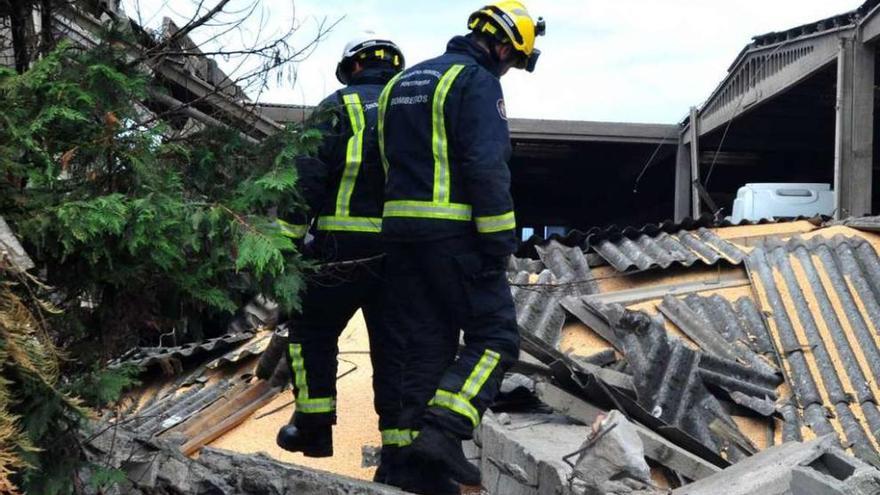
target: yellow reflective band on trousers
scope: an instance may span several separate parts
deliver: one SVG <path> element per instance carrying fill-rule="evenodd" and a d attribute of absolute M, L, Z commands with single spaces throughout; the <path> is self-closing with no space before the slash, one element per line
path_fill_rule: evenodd
<path fill-rule="evenodd" d="M 404 447 L 410 445 L 420 432 L 407 429 L 390 429 L 381 431 L 382 442 L 383 446 L 389 446 Z"/>
<path fill-rule="evenodd" d="M 357 232 L 380 233 L 382 225 L 382 218 L 364 217 L 323 216 L 318 218 L 317 229 L 325 231 L 340 231 Z"/>
<path fill-rule="evenodd" d="M 298 392 L 295 405 L 297 412 L 301 413 L 310 414 L 333 413 L 336 408 L 336 401 L 334 397 L 320 398 L 311 398 L 309 395 L 307 375 L 302 354 L 302 346 L 299 344 L 289 344 L 289 351 L 294 378 L 294 383 Z"/>
<path fill-rule="evenodd" d="M 487 348 L 464 383 L 460 392 L 456 393 L 439 389 L 429 403 L 429 405 L 448 409 L 469 419 L 474 427 L 478 426 L 480 421 L 479 413 L 470 401 L 477 396 L 488 379 L 500 361 L 500 354 Z"/>
<path fill-rule="evenodd" d="M 379 104 L 378 113 L 377 136 L 381 159 L 385 173 L 386 181 L 388 176 L 389 164 L 385 152 L 384 125 L 385 127 L 385 114 L 387 109 L 389 97 L 394 85 L 403 73 L 401 71 L 388 82 L 381 93 L 378 102 Z"/>
<path fill-rule="evenodd" d="M 446 99 L 453 83 L 465 66 L 459 64 L 451 66 L 440 79 L 434 93 L 432 108 L 432 145 L 434 161 L 434 170 L 433 199 L 435 203 L 445 204 L 450 202 L 450 175 L 445 115 L 445 105 Z"/>
<path fill-rule="evenodd" d="M 280 230 L 281 234 L 287 237 L 294 239 L 300 239 L 304 237 L 308 230 L 308 225 L 291 224 L 280 219 L 276 219 L 278 225 Z"/>
<path fill-rule="evenodd" d="M 450 220 L 467 221 L 471 220 L 472 216 L 471 205 L 451 203 L 440 204 L 429 201 L 387 201 L 384 206 L 383 217 L 429 218 Z"/>
<path fill-rule="evenodd" d="M 504 214 L 495 216 L 477 217 L 474 218 L 478 232 L 486 234 L 500 232 L 508 230 L 512 230 L 516 228 L 515 213 L 511 211 Z"/>

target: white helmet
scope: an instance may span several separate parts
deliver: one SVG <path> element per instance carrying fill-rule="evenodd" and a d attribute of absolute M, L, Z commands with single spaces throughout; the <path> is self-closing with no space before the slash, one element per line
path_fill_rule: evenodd
<path fill-rule="evenodd" d="M 378 35 L 372 31 L 366 31 L 351 40 L 346 44 L 340 61 L 337 66 L 336 75 L 338 80 L 343 84 L 349 84 L 353 67 L 353 63 L 357 60 L 380 60 L 389 62 L 397 72 L 402 71 L 405 66 L 405 61 L 402 53 L 398 46 L 387 38 Z"/>

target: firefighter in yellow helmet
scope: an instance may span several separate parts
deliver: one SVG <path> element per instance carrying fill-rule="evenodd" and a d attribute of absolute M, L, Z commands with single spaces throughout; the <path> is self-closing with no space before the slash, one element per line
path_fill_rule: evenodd
<path fill-rule="evenodd" d="M 503 1 L 484 6 L 469 17 L 469 35 L 452 38 L 445 54 L 407 69 L 386 85 L 379 100 L 378 138 L 386 176 L 382 234 L 386 244 L 386 323 L 389 333 L 405 336 L 400 419 L 400 465 L 391 471 L 390 483 L 412 492 L 436 494 L 458 493 L 458 484 L 479 485 L 481 472 L 464 457 L 461 441 L 471 437 L 486 408 L 493 402 L 506 369 L 518 358 L 519 337 L 514 306 L 506 276 L 506 266 L 518 243 L 507 161 L 511 151 L 506 112 L 499 78 L 511 68 L 534 70 L 539 54 L 534 40 L 544 32 L 544 21 L 533 19 L 519 1 Z M 463 331 L 465 346 L 458 355 L 459 331 Z"/>

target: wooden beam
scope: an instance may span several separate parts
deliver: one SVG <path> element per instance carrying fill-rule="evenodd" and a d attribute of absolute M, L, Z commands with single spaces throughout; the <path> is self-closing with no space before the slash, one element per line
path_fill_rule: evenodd
<path fill-rule="evenodd" d="M 698 218 L 701 213 L 701 208 L 699 192 L 696 186 L 700 179 L 700 172 L 699 167 L 700 163 L 699 156 L 700 149 L 699 145 L 700 127 L 698 111 L 696 107 L 691 107 L 690 112 L 690 121 L 689 128 L 690 138 L 691 194 L 691 214 L 693 218 Z"/>
<path fill-rule="evenodd" d="M 661 464 L 675 471 L 684 477 L 694 481 L 714 475 L 722 469 L 685 450 L 644 426 L 630 419 L 635 427 L 644 447 L 645 457 Z M 536 385 L 536 394 L 543 403 L 560 413 L 570 417 L 589 426 L 604 411 L 573 395 L 547 382 L 539 381 Z"/>
<path fill-rule="evenodd" d="M 692 176 L 691 155 L 687 147 L 680 138 L 677 148 L 675 178 L 674 221 L 680 222 L 691 215 L 691 188 Z"/>
<path fill-rule="evenodd" d="M 841 38 L 838 61 L 837 101 L 835 151 L 835 218 L 870 215 L 872 202 L 874 93 L 875 46 L 862 44 L 855 36 Z"/>

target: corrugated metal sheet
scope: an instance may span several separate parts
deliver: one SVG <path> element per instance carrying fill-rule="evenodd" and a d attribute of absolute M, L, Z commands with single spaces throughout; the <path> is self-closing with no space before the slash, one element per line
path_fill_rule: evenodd
<path fill-rule="evenodd" d="M 683 230 L 673 234 L 661 232 L 655 236 L 641 234 L 635 238 L 625 236 L 602 239 L 595 238 L 590 240 L 592 248 L 621 273 L 632 269 L 645 270 L 653 268 L 667 268 L 674 264 L 690 266 L 700 262 L 710 266 L 723 261 L 736 265 L 743 261 L 745 252 L 735 245 L 718 237 L 714 232 L 705 228 L 700 228 L 692 232 Z"/>
<path fill-rule="evenodd" d="M 215 338 L 206 340 L 200 343 L 193 343 L 175 347 L 141 347 L 130 350 L 118 360 L 111 364 L 111 366 L 134 365 L 145 367 L 157 364 L 162 365 L 173 359 L 181 359 L 190 357 L 194 355 L 216 351 L 229 348 L 238 343 L 249 340 L 255 335 L 250 332 L 228 334 Z"/>
<path fill-rule="evenodd" d="M 880 445 L 876 432 L 880 431 L 880 412 L 876 403 L 880 397 L 880 332 L 880 259 L 871 245 L 862 238 L 838 236 L 830 239 L 816 236 L 808 241 L 798 237 L 786 243 L 770 242 L 751 253 L 746 261 L 762 311 L 766 316 L 773 343 L 782 360 L 789 383 L 793 390 L 804 425 L 815 435 L 835 433 L 843 445 L 867 461 L 876 463 Z"/>
<path fill-rule="evenodd" d="M 274 332 L 270 330 L 266 330 L 257 333 L 256 337 L 222 356 L 207 364 L 205 368 L 214 369 L 230 364 L 235 363 L 253 356 L 261 355 L 268 347 Z"/>
<path fill-rule="evenodd" d="M 225 380 L 208 386 L 197 384 L 183 391 L 174 391 L 168 396 L 139 412 L 126 420 L 130 429 L 140 436 L 152 437 L 187 420 L 193 415 L 214 403 L 224 394 L 232 388 L 234 382 Z"/>

